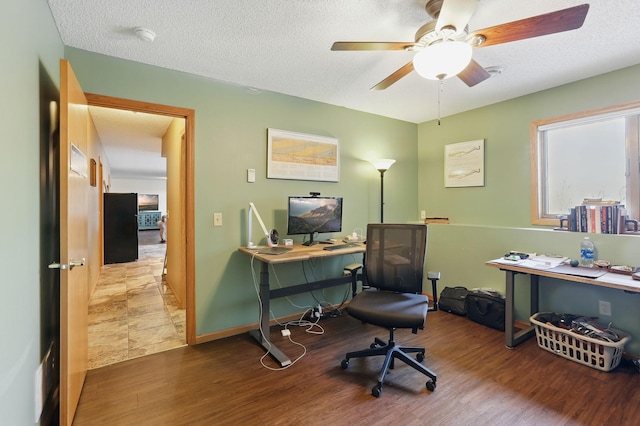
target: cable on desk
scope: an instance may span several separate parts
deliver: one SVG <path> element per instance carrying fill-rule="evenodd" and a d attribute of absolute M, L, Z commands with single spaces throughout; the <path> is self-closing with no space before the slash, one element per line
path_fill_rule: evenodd
<path fill-rule="evenodd" d="M 350 283 L 347 283 L 342 301 L 337 305 L 324 299 L 324 290 L 321 291 L 323 299 L 322 301 L 318 298 L 313 290 L 309 292 L 316 302 L 324 308 L 329 307 L 330 316 L 334 317 L 342 315 L 342 308 L 348 299 L 351 292 L 351 287 Z M 314 259 L 313 259 L 302 262 L 303 274 L 308 284 L 309 280 L 305 267 L 306 262 L 311 262 L 313 276 L 315 281 L 319 281 L 313 267 L 315 266 Z M 354 262 L 358 262 L 355 256 L 352 252 L 351 256 Z M 326 279 L 326 273 L 324 273 L 324 268 L 322 268 L 322 277 Z M 319 258 L 318 261 L 324 266 L 323 258 Z M 297 306 L 291 302 L 293 306 Z M 271 269 L 275 272 L 275 269 Z"/>

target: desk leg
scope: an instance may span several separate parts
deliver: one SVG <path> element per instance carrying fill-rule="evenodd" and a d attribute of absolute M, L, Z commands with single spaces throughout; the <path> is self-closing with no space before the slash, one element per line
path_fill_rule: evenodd
<path fill-rule="evenodd" d="M 514 329 L 514 279 L 517 272 L 511 271 L 506 271 L 506 288 L 505 311 L 505 344 L 507 348 L 512 349 L 519 344 L 531 337 L 535 331 L 533 326 L 528 327 L 516 333 Z M 537 312 L 538 306 L 538 276 L 531 275 L 531 283 L 530 285 L 531 299 L 530 305 L 531 313 Z"/>
<path fill-rule="evenodd" d="M 251 330 L 250 335 L 254 337 L 280 364 L 283 367 L 287 366 L 291 364 L 291 360 L 270 341 L 270 290 L 268 264 L 264 262 L 261 262 L 260 282 L 259 291 L 260 295 L 261 311 L 260 325 L 258 330 Z"/>
<path fill-rule="evenodd" d="M 530 300 L 530 316 L 539 311 L 539 291 L 538 293 L 539 285 L 539 275 L 530 275 L 530 293 L 531 291 Z"/>

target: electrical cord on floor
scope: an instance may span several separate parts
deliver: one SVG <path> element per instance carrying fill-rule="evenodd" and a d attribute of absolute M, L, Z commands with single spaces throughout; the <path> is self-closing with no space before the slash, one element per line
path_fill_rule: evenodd
<path fill-rule="evenodd" d="M 252 254 L 251 261 L 251 271 L 255 290 L 257 295 L 259 306 L 259 328 L 263 342 L 267 343 L 268 347 L 265 353 L 260 359 L 261 365 L 265 368 L 274 371 L 284 370 L 290 367 L 306 355 L 307 349 L 304 345 L 292 339 L 289 326 L 307 327 L 305 333 L 320 335 L 324 334 L 325 329 L 318 323 L 322 316 L 315 317 L 315 321 L 310 321 L 305 318 L 306 314 L 314 312 L 314 307 L 310 306 L 300 306 L 295 303 L 287 296 L 285 298 L 291 305 L 304 311 L 299 319 L 290 321 L 281 324 L 270 309 L 269 315 L 275 322 L 285 330 L 289 330 L 288 338 L 290 342 L 303 348 L 303 353 L 286 366 L 275 368 L 268 366 L 264 363 L 264 359 L 271 353 L 271 341 L 264 333 L 260 325 L 262 317 L 262 302 L 259 289 L 259 281 L 255 270 L 254 263 L 257 252 Z M 336 317 L 342 314 L 341 308 L 348 299 L 351 288 L 350 284 L 345 287 L 345 294 L 342 301 L 338 307 L 324 300 L 325 306 L 331 306 L 332 309 L 324 315 L 332 316 Z M 282 288 L 274 266 L 270 264 L 272 273 L 279 288 Z M 311 292 L 314 299 L 322 306 L 323 302 L 318 300 L 313 292 Z M 303 272 L 306 278 L 306 272 L 303 265 Z"/>
<path fill-rule="evenodd" d="M 294 344 L 303 348 L 303 353 L 292 361 L 288 365 L 277 368 L 271 367 L 265 364 L 264 360 L 271 352 L 272 343 L 268 337 L 264 333 L 261 326 L 262 313 L 262 302 L 259 290 L 259 281 L 257 278 L 254 266 L 254 261 L 256 253 L 253 253 L 251 260 L 251 270 L 253 281 L 259 304 L 259 324 L 258 328 L 262 337 L 262 341 L 267 343 L 268 345 L 266 352 L 261 357 L 259 361 L 264 368 L 274 371 L 281 371 L 289 368 L 299 361 L 303 357 L 306 355 L 307 351 L 306 347 L 300 343 L 295 341 L 291 337 L 290 333 L 288 337 L 289 341 Z M 271 311 L 269 315 L 272 315 Z"/>

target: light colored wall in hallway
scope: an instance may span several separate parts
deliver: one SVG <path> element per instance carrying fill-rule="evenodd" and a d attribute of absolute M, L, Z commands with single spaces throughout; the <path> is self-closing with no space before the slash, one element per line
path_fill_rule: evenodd
<path fill-rule="evenodd" d="M 167 183 L 166 179 L 143 179 L 121 178 L 116 178 L 112 177 L 110 192 L 117 193 L 159 194 L 159 210 L 163 213 L 167 211 Z"/>

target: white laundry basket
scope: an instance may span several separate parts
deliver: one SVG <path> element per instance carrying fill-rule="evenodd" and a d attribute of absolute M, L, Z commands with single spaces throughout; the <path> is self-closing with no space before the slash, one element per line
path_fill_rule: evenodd
<path fill-rule="evenodd" d="M 602 371 L 610 371 L 619 365 L 625 344 L 631 339 L 627 334 L 619 330 L 613 329 L 621 338 L 619 342 L 609 342 L 584 336 L 571 331 L 541 322 L 537 318 L 542 315 L 549 315 L 549 313 L 537 313 L 530 317 L 530 321 L 534 326 L 539 347 L 560 356 Z"/>

